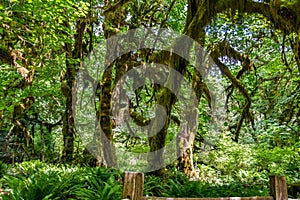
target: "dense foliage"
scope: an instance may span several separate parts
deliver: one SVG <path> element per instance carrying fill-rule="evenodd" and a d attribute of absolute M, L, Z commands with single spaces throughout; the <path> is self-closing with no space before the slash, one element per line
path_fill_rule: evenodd
<path fill-rule="evenodd" d="M 300 189 L 300 21 L 300 0 L 188 0 L 149 0 L 145 1 L 137 0 L 88 0 L 5 0 L 0 3 L 0 189 L 4 199 L 120 199 L 122 191 L 122 172 L 106 166 L 117 166 L 116 148 L 139 153 L 154 152 L 176 139 L 178 150 L 178 160 L 172 164 L 147 175 L 144 194 L 158 196 L 191 197 L 247 196 L 268 196 L 268 178 L 270 174 L 278 174 L 286 176 L 291 197 L 299 197 Z M 78 71 L 83 69 L 83 63 L 97 51 L 104 52 L 100 60 L 107 61 L 110 51 L 120 51 L 111 47 L 97 49 L 102 42 L 119 33 L 124 33 L 130 29 L 151 27 L 165 28 L 190 37 L 207 51 L 218 68 L 219 80 L 225 88 L 214 92 L 225 95 L 224 108 L 226 113 L 222 118 L 216 142 L 209 145 L 209 152 L 203 149 L 206 139 L 210 135 L 213 118 L 214 100 L 209 84 L 202 75 L 197 73 L 196 66 L 170 52 L 147 50 L 131 51 L 108 64 L 109 68 L 102 75 L 100 81 L 88 76 L 84 83 L 96 86 L 91 101 L 96 103 L 93 112 L 100 123 L 108 142 L 103 142 L 101 136 L 95 134 L 91 139 L 98 142 L 101 154 L 93 156 L 81 140 L 73 111 L 73 102 L 80 101 L 73 95 L 82 92 L 76 89 Z M 156 103 L 167 109 L 166 120 L 162 128 L 155 136 L 142 137 L 144 133 L 133 135 L 128 122 L 126 130 L 117 124 L 118 120 L 112 114 L 112 90 L 124 74 L 135 67 L 147 63 L 157 63 L 166 64 L 177 71 L 190 82 L 197 96 L 198 123 L 196 132 L 190 131 L 193 127 L 187 127 L 187 134 L 180 132 L 180 125 L 185 123 L 182 117 L 182 106 L 171 91 L 160 85 L 148 82 L 129 94 L 130 115 L 135 124 L 142 127 L 149 124 L 155 115 L 151 110 Z M 193 54 L 195 46 L 182 46 L 188 54 Z M 158 155 L 156 159 L 163 164 L 163 155 Z M 153 165 L 149 157 L 148 164 Z"/>
<path fill-rule="evenodd" d="M 1 163 L 0 169 L 2 176 L 0 180 L 0 186 L 7 189 L 1 192 L 8 195 L 3 195 L 3 199 L 33 199 L 31 200 L 49 199 L 121 199 L 122 189 L 123 173 L 112 169 L 83 167 L 71 165 L 58 165 L 48 164 L 38 161 L 32 161 L 18 164 L 13 167 Z M 239 196 L 243 197 L 252 196 L 269 196 L 269 191 L 268 184 L 269 180 L 268 173 L 265 171 L 259 173 L 253 168 L 238 170 L 241 167 L 228 164 L 226 159 L 224 166 L 232 166 L 231 170 L 238 172 L 226 175 L 224 168 L 217 165 L 209 167 L 203 165 L 199 166 L 202 174 L 197 180 L 192 181 L 185 175 L 173 168 L 168 170 L 164 177 L 159 177 L 152 175 L 146 175 L 145 180 L 144 195 L 148 196 L 183 197 L 222 197 Z M 258 161 L 255 165 L 256 158 L 252 158 L 251 167 L 259 167 Z M 278 166 L 273 166 L 271 170 L 281 170 L 285 165 Z M 239 155 L 241 162 L 249 159 L 246 155 Z M 231 148 L 231 153 L 237 153 L 240 151 L 235 148 Z M 298 197 L 290 194 L 290 197 Z M 285 174 L 288 178 L 290 174 Z M 270 163 L 273 161 L 266 161 Z"/>

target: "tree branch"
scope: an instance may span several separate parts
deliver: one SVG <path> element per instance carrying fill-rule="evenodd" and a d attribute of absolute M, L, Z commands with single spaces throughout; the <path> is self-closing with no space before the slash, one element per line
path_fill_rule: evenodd
<path fill-rule="evenodd" d="M 233 76 L 227 66 L 219 61 L 217 56 L 212 56 L 212 57 L 214 61 L 219 67 L 223 74 L 225 74 L 235 87 L 239 88 L 238 89 L 242 94 L 245 97 L 246 101 L 245 105 L 242 112 L 241 116 L 236 128 L 235 133 L 235 137 L 234 141 L 238 142 L 239 134 L 241 128 L 244 120 L 247 116 L 250 116 L 250 113 L 251 99 L 248 93 L 248 92 L 242 82 L 240 82 L 237 78 Z M 250 119 L 253 119 L 251 116 Z"/>

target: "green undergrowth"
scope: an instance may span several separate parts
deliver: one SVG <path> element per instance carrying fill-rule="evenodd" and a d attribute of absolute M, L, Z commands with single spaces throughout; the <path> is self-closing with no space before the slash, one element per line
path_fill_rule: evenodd
<path fill-rule="evenodd" d="M 49 164 L 37 161 L 29 161 L 14 165 L 13 167 L 1 163 L 1 172 L 0 187 L 10 195 L 3 195 L 2 199 L 23 200 L 71 199 L 100 199 L 106 200 L 121 199 L 122 195 L 123 173 L 114 169 L 100 168 L 82 167 L 67 165 L 57 165 Z M 203 181 L 191 181 L 184 175 L 174 169 L 169 169 L 164 177 L 158 177 L 146 174 L 145 179 L 144 196 L 185 197 L 216 197 L 239 196 L 263 196 L 268 195 L 268 190 L 267 185 L 252 185 L 236 181 L 232 181 L 227 183 L 211 183 Z"/>
<path fill-rule="evenodd" d="M 285 176 L 289 187 L 289 197 L 294 198 L 300 198 L 300 174 L 299 170 L 300 162 L 300 143 L 296 141 L 293 145 L 285 146 L 268 146 L 268 141 L 260 145 L 246 144 L 237 144 L 226 138 L 219 141 L 215 148 L 209 152 L 200 152 L 194 157 L 195 163 L 195 177 L 191 180 L 173 167 L 168 168 L 164 177 L 159 177 L 145 173 L 144 196 L 177 197 L 234 197 L 269 196 L 269 175 L 281 175 Z M 3 200 L 37 200 L 80 199 L 117 200 L 122 198 L 123 182 L 124 173 L 118 170 L 105 168 L 60 164 L 53 164 L 37 161 L 27 161 L 13 165 L 15 166 L 5 164 L 0 161 L 0 195 Z"/>
<path fill-rule="evenodd" d="M 145 181 L 145 185 L 144 194 L 150 196 L 178 197 L 228 197 L 232 197 L 236 196 L 240 197 L 255 196 L 268 196 L 269 194 L 268 184 L 263 183 L 255 184 L 251 184 L 234 180 L 229 182 L 224 179 L 217 183 L 213 183 L 206 181 L 200 180 L 194 181 L 190 181 L 188 177 L 177 171 L 173 169 L 167 172 L 166 177 L 162 178 L 154 176 L 146 176 Z"/>
<path fill-rule="evenodd" d="M 120 172 L 111 169 L 101 168 L 80 167 L 64 165 L 56 165 L 48 164 L 37 161 L 33 161 L 29 162 L 24 162 L 13 167 L 8 168 L 5 175 L 2 176 L 0 183 L 1 187 L 10 195 L 3 195 L 3 200 L 7 199 L 14 200 L 29 200 L 68 199 L 101 199 L 106 200 L 121 199 L 122 187 L 122 180 Z"/>
<path fill-rule="evenodd" d="M 295 198 L 299 198 L 299 189 L 300 185 L 299 170 L 300 163 L 299 154 L 299 143 L 290 146 L 270 148 L 266 145 L 262 145 L 258 147 L 253 145 L 235 145 L 227 140 L 224 140 L 219 143 L 216 149 L 205 155 L 204 152 L 200 159 L 202 162 L 195 165 L 196 175 L 192 181 L 186 176 L 172 167 L 168 168 L 164 177 L 159 177 L 145 173 L 144 196 L 177 197 L 234 197 L 269 196 L 269 174 L 285 175 L 289 186 L 289 197 Z M 14 166 L 5 164 L 0 161 L 0 194 L 4 192 L 10 195 L 2 195 L 2 200 L 30 200 L 75 199 L 83 199 L 116 200 L 122 198 L 123 181 L 124 173 L 118 170 L 97 167 L 93 168 L 73 165 L 57 164 L 56 165 L 38 161 L 28 161 L 16 164 Z"/>

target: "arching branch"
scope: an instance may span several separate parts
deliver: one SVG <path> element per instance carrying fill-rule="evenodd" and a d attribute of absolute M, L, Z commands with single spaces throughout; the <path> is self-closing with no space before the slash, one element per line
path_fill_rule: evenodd
<path fill-rule="evenodd" d="M 215 62 L 219 67 L 223 74 L 224 73 L 236 88 L 238 88 L 238 89 L 245 98 L 246 100 L 241 116 L 236 128 L 235 134 L 236 134 L 235 140 L 237 143 L 238 139 L 239 133 L 244 120 L 250 113 L 251 99 L 244 85 L 237 79 L 231 73 L 227 66 L 222 63 L 217 59 L 214 59 Z"/>

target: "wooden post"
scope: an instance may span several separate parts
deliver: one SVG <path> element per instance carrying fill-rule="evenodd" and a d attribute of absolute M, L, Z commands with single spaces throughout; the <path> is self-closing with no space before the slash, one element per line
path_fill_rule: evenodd
<path fill-rule="evenodd" d="M 288 194 L 287 189 L 286 178 L 283 176 L 276 176 L 272 175 L 271 177 L 270 175 L 270 195 L 276 200 L 288 200 Z"/>
<path fill-rule="evenodd" d="M 141 200 L 143 196 L 144 182 L 144 175 L 143 173 L 133 172 L 125 172 L 124 182 L 122 198 L 124 199 L 137 200 Z"/>

